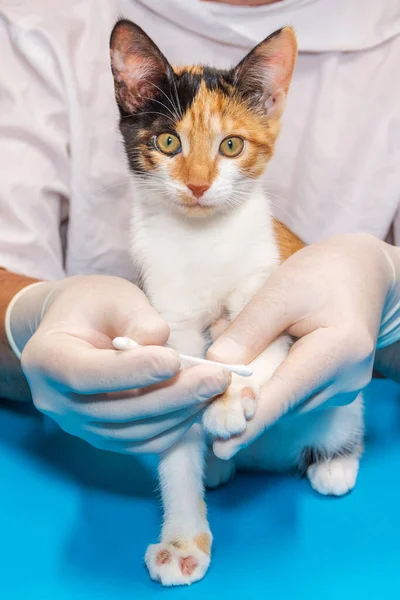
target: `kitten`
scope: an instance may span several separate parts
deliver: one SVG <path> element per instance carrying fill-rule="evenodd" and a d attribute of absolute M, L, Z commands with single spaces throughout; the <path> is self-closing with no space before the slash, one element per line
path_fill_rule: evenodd
<path fill-rule="evenodd" d="M 124 20 L 116 24 L 111 37 L 111 60 L 117 101 L 121 115 L 120 126 L 136 191 L 132 209 L 132 255 L 139 267 L 143 288 L 154 306 L 169 324 L 171 331 L 169 345 L 182 353 L 204 357 L 208 343 L 207 330 L 223 315 L 233 320 L 279 264 L 280 255 L 267 195 L 263 190 L 260 177 L 272 155 L 297 55 L 297 45 L 294 31 L 289 26 L 272 34 L 257 46 L 233 69 L 225 71 L 199 66 L 173 68 L 157 47 L 138 26 Z M 159 469 L 164 513 L 161 542 L 148 547 L 145 559 L 151 577 L 165 585 L 189 584 L 204 577 L 209 565 L 212 540 L 204 500 L 203 477 L 206 449 L 204 436 L 226 438 L 244 431 L 248 420 L 254 416 L 260 388 L 270 377 L 288 353 L 291 341 L 283 334 L 252 362 L 253 375 L 250 379 L 234 376 L 227 392 L 213 402 L 205 412 L 202 426 L 194 424 L 180 442 L 161 456 Z M 302 414 L 293 414 L 281 420 L 232 461 L 224 462 L 211 455 L 207 467 L 206 479 L 213 487 L 232 477 L 235 467 L 279 470 L 304 469 L 314 489 L 323 494 L 342 495 L 354 487 L 357 475 L 363 434 L 362 400 L 360 396 L 352 405 Z"/>

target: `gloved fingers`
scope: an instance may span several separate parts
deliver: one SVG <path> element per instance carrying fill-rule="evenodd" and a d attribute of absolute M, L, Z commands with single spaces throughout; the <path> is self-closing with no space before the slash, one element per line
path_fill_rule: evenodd
<path fill-rule="evenodd" d="M 160 435 L 179 425 L 189 419 L 200 413 L 203 406 L 198 404 L 198 406 L 181 409 L 168 414 L 151 418 L 147 418 L 125 423 L 86 423 L 84 427 L 85 433 L 96 436 L 109 441 L 129 443 L 138 442 L 144 442 Z"/>
<path fill-rule="evenodd" d="M 142 441 L 125 442 L 121 441 L 110 440 L 91 434 L 80 436 L 93 446 L 100 449 L 125 454 L 144 454 L 151 453 L 160 454 L 169 448 L 179 440 L 189 429 L 196 421 L 198 417 L 195 415 L 183 421 L 166 431 Z"/>
<path fill-rule="evenodd" d="M 303 319 L 309 312 L 309 300 L 310 289 L 304 286 L 304 273 L 296 269 L 296 263 L 300 260 L 311 251 L 306 247 L 291 257 L 275 271 L 271 275 L 259 291 L 228 327 L 209 348 L 207 358 L 221 362 L 243 364 L 247 364 L 256 357 L 279 335 L 299 320 Z"/>
<path fill-rule="evenodd" d="M 215 342 L 226 330 L 229 326 L 230 323 L 229 323 L 228 319 L 224 318 L 225 317 L 221 317 L 215 321 L 210 327 L 210 335 L 212 342 Z"/>
<path fill-rule="evenodd" d="M 247 446 L 285 414 L 311 396 L 316 394 L 333 380 L 341 366 L 344 355 L 342 345 L 336 337 L 336 332 L 332 332 L 327 329 L 319 329 L 306 336 L 292 346 L 288 356 L 278 368 L 272 377 L 261 389 L 261 394 L 255 417 L 247 423 L 246 431 L 239 436 L 225 440 L 216 440 L 213 445 L 214 452 L 220 459 L 229 459 L 242 448 Z"/>
<path fill-rule="evenodd" d="M 114 309 L 110 317 L 110 325 L 112 328 L 114 337 L 121 336 L 128 336 L 140 344 L 145 345 L 164 345 L 167 341 L 170 333 L 169 326 L 151 305 L 147 297 L 140 289 L 135 286 L 131 286 L 133 290 L 119 286 L 119 292 L 118 296 L 114 295 L 113 299 L 114 303 Z"/>
<path fill-rule="evenodd" d="M 62 401 L 62 409 L 60 399 L 52 401 L 51 391 L 48 389 L 46 396 L 42 394 L 36 394 L 35 403 L 38 408 L 51 416 L 51 412 L 54 406 L 61 412 L 66 420 L 71 414 L 83 422 L 89 421 L 94 422 L 120 423 L 167 414 L 183 408 L 200 405 L 225 391 L 230 381 L 230 374 L 214 366 L 200 365 L 180 371 L 173 379 L 143 389 L 114 393 L 82 396 L 74 393 L 65 395 Z"/>
<path fill-rule="evenodd" d="M 101 336 L 111 338 L 118 336 L 130 336 L 141 345 L 164 345 L 169 338 L 169 326 L 151 305 L 145 294 L 134 284 L 122 278 L 100 275 L 73 277 L 56 283 L 52 292 L 51 302 L 48 304 L 46 313 L 41 323 L 41 330 L 46 331 L 57 331 L 61 327 L 63 331 L 76 332 L 76 336 L 88 339 L 93 337 L 101 342 Z"/>
<path fill-rule="evenodd" d="M 29 380 L 37 374 L 54 382 L 60 388 L 80 394 L 96 394 L 144 387 L 171 378 L 179 371 L 181 364 L 178 354 L 170 349 L 157 346 L 149 346 L 136 348 L 128 351 L 120 351 L 108 349 L 99 349 L 86 341 L 65 333 L 49 333 L 34 337 L 27 345 L 22 356 L 22 366 L 26 375 Z"/>

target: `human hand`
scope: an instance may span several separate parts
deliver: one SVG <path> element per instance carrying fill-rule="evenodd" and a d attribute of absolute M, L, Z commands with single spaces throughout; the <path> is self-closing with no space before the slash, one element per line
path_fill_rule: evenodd
<path fill-rule="evenodd" d="M 385 303 L 393 286 L 394 268 L 386 248 L 391 248 L 368 234 L 339 235 L 327 241 L 304 248 L 290 258 L 277 269 L 257 295 L 231 325 L 211 347 L 207 357 L 223 362 L 249 363 L 274 339 L 284 331 L 297 338 L 285 360 L 262 390 L 259 405 L 254 419 L 248 423 L 246 432 L 230 440 L 214 442 L 214 452 L 219 458 L 227 459 L 254 440 L 290 410 L 307 411 L 312 409 L 351 403 L 371 379 L 375 348 L 384 309 L 388 309 L 390 303 Z"/>
<path fill-rule="evenodd" d="M 22 354 L 22 366 L 30 386 L 35 406 L 58 423 L 61 428 L 99 448 L 124 453 L 161 452 L 176 442 L 198 418 L 210 399 L 225 390 L 230 378 L 222 369 L 206 366 L 198 366 L 180 371 L 180 359 L 175 351 L 163 347 L 169 336 L 169 327 L 150 305 L 144 294 L 130 282 L 119 278 L 103 276 L 72 277 L 57 283 L 45 283 L 26 290 L 16 302 L 11 313 L 11 332 L 19 348 L 24 348 Z M 130 336 L 144 346 L 120 353 L 112 348 L 112 339 L 118 335 Z M 35 331 L 30 340 L 31 328 Z"/>

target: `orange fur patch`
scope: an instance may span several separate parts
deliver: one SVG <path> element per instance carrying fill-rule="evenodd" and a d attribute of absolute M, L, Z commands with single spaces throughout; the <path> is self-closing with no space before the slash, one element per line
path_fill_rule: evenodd
<path fill-rule="evenodd" d="M 279 249 L 281 262 L 283 262 L 296 252 L 303 248 L 305 245 L 299 237 L 290 230 L 282 223 L 274 218 L 273 223 L 275 236 Z"/>
<path fill-rule="evenodd" d="M 255 399 L 256 397 L 254 390 L 251 387 L 247 386 L 243 388 L 241 392 L 241 396 L 242 398 L 246 398 Z"/>
<path fill-rule="evenodd" d="M 169 551 L 165 549 L 158 552 L 156 559 L 157 565 L 169 564 L 171 561 L 171 555 Z"/>
<path fill-rule="evenodd" d="M 194 544 L 202 551 L 209 556 L 211 549 L 211 539 L 210 535 L 204 532 L 196 536 L 193 540 Z M 177 541 L 171 542 L 174 547 L 179 550 L 189 552 L 190 548 L 190 544 L 187 540 L 183 541 L 179 540 L 175 540 Z M 160 555 L 168 551 L 163 550 L 159 553 Z"/>
<path fill-rule="evenodd" d="M 184 185 L 210 186 L 217 176 L 219 161 L 224 160 L 235 160 L 240 170 L 253 179 L 260 176 L 273 153 L 274 144 L 279 131 L 279 120 L 272 120 L 260 112 L 250 109 L 236 96 L 233 87 L 231 97 L 218 90 L 209 90 L 203 81 L 194 101 L 181 120 L 177 124 L 176 129 L 182 140 L 183 150 L 170 165 L 170 176 Z M 218 151 L 219 143 L 227 136 L 239 136 L 245 140 L 245 148 L 239 157 L 231 159 L 223 158 Z M 196 202 L 189 193 L 181 195 L 182 204 L 193 206 Z M 189 71 L 195 67 L 188 67 Z"/>
<path fill-rule="evenodd" d="M 171 542 L 174 547 L 181 550 L 187 548 L 188 546 L 188 544 L 184 542 L 178 540 L 176 541 Z"/>
<path fill-rule="evenodd" d="M 178 75 L 187 72 L 191 74 L 198 75 L 202 75 L 203 73 L 203 67 L 200 65 L 191 65 L 187 66 L 174 66 L 172 67 L 175 74 Z"/>
<path fill-rule="evenodd" d="M 201 533 L 193 539 L 197 547 L 206 554 L 210 556 L 211 548 L 211 539 L 209 534 L 205 533 Z"/>
<path fill-rule="evenodd" d="M 202 499 L 200 500 L 199 501 L 199 513 L 202 515 L 200 516 L 206 517 L 207 515 L 207 507 L 206 502 Z"/>

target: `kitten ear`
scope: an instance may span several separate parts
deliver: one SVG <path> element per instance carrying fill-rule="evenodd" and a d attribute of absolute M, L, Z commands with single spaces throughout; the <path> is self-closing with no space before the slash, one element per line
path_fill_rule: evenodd
<path fill-rule="evenodd" d="M 286 27 L 273 33 L 253 49 L 237 66 L 234 70 L 234 77 L 235 83 L 243 95 L 251 100 L 254 104 L 263 106 L 270 118 L 279 118 L 283 111 L 287 94 L 297 58 L 297 42 L 294 30 L 290 27 Z"/>
<path fill-rule="evenodd" d="M 110 48 L 111 66 L 114 78 L 116 100 L 122 110 L 128 113 L 134 113 L 139 110 L 150 100 L 154 98 L 165 83 L 173 74 L 171 66 L 155 44 L 139 26 L 127 20 L 121 20 L 114 26 L 110 40 Z"/>

